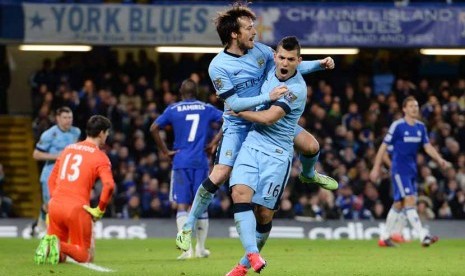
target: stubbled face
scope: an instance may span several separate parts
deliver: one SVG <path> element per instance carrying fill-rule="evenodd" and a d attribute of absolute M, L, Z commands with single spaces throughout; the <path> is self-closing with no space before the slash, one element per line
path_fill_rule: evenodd
<path fill-rule="evenodd" d="M 73 113 L 63 112 L 61 114 L 56 116 L 57 124 L 61 130 L 62 129 L 63 131 L 67 131 L 71 128 L 73 121 Z"/>
<path fill-rule="evenodd" d="M 276 66 L 276 76 L 281 80 L 286 80 L 295 74 L 297 67 L 301 62 L 302 58 L 298 56 L 298 49 L 289 51 L 281 47 L 278 47 L 277 51 L 274 55 L 274 59 Z"/>
<path fill-rule="evenodd" d="M 414 119 L 418 119 L 419 117 L 419 106 L 417 101 L 415 100 L 411 100 L 413 101 L 408 101 L 405 107 L 403 107 L 403 111 L 406 117 L 408 117 Z"/>
<path fill-rule="evenodd" d="M 243 17 L 238 18 L 238 20 L 240 27 L 239 32 L 235 35 L 237 35 L 237 46 L 243 51 L 254 48 L 254 38 L 257 33 L 254 24 L 253 20 L 251 18 L 243 16 Z"/>

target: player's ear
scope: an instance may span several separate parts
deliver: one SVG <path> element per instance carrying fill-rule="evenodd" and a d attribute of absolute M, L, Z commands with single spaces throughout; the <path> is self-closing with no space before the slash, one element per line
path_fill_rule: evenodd
<path fill-rule="evenodd" d="M 231 34 L 231 38 L 236 39 L 237 39 L 238 35 L 236 32 L 232 32 Z"/>

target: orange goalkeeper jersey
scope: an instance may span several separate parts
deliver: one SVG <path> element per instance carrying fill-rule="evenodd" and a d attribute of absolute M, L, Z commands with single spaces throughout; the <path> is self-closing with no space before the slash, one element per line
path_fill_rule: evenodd
<path fill-rule="evenodd" d="M 78 143 L 72 144 L 66 147 L 60 155 L 55 164 L 48 183 L 51 198 L 60 199 L 66 199 L 85 204 L 89 204 L 92 188 L 99 177 L 104 187 L 103 188 L 100 197 L 99 208 L 104 211 L 110 199 L 114 188 L 114 182 L 111 170 L 111 164 L 106 154 L 102 151 L 93 143 L 87 141 L 83 141 Z"/>

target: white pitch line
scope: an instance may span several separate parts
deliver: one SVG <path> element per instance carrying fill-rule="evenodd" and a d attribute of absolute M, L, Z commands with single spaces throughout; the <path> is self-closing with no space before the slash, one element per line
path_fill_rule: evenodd
<path fill-rule="evenodd" d="M 80 263 L 76 261 L 68 256 L 67 259 L 67 261 L 78 265 L 89 269 L 101 272 L 114 272 L 116 271 L 108 268 L 102 267 L 92 263 Z"/>

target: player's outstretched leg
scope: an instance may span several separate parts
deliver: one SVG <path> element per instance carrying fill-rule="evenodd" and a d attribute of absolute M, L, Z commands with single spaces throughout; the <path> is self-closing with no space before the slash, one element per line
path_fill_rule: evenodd
<path fill-rule="evenodd" d="M 60 259 L 60 242 L 57 236 L 55 235 L 49 235 L 49 253 L 47 258 L 47 262 L 54 265 L 58 264 Z"/>
<path fill-rule="evenodd" d="M 177 247 L 185 251 L 189 250 L 191 242 L 191 238 L 192 230 L 198 218 L 200 218 L 207 210 L 209 205 L 219 187 L 213 183 L 208 177 L 203 182 L 199 187 L 196 193 L 194 200 L 192 204 L 191 210 L 188 215 L 186 223 L 184 225 L 182 230 L 177 233 L 176 242 Z"/>
<path fill-rule="evenodd" d="M 35 252 L 34 261 L 37 264 L 44 264 L 46 263 L 49 252 L 50 242 L 50 237 L 49 235 L 45 235 L 41 240 Z"/>
<path fill-rule="evenodd" d="M 338 188 L 338 182 L 334 179 L 328 176 L 321 174 L 316 171 L 313 171 L 313 175 L 304 175 L 303 171 L 299 176 L 299 179 L 304 183 L 312 184 L 316 184 L 320 186 L 322 188 L 328 190 L 337 190 Z"/>
<path fill-rule="evenodd" d="M 248 268 L 246 266 L 239 264 L 237 264 L 233 269 L 226 274 L 226 276 L 243 276 L 247 274 Z"/>

